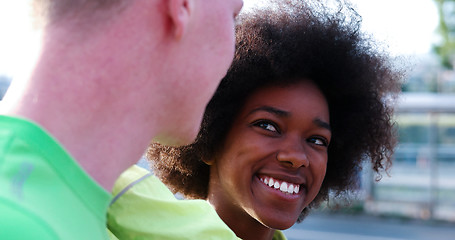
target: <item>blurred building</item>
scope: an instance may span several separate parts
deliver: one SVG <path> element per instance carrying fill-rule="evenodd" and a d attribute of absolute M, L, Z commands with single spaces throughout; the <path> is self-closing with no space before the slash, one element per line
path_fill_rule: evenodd
<path fill-rule="evenodd" d="M 390 172 L 390 176 L 384 176 L 380 182 L 374 182 L 374 177 L 367 173 L 365 182 L 368 187 L 364 188 L 365 194 L 364 210 L 369 213 L 405 217 L 451 221 L 455 221 L 455 94 L 431 93 L 404 93 L 398 105 L 396 117 L 398 124 L 399 144 L 394 155 L 394 162 Z"/>

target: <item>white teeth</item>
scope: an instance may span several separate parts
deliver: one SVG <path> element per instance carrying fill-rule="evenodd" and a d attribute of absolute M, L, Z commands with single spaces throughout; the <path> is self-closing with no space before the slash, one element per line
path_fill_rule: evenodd
<path fill-rule="evenodd" d="M 287 192 L 289 193 L 293 193 L 294 191 L 294 185 L 292 184 L 291 183 L 288 187 Z"/>
<path fill-rule="evenodd" d="M 277 189 L 281 188 L 280 187 L 280 185 L 278 181 L 277 180 L 274 184 L 274 188 Z"/>
<path fill-rule="evenodd" d="M 270 179 L 268 183 L 268 186 L 271 187 L 274 185 L 274 180 L 272 179 Z"/>
<path fill-rule="evenodd" d="M 280 181 L 274 179 L 269 177 L 261 177 L 260 180 L 266 185 L 270 187 L 281 191 L 285 193 L 292 194 L 298 194 L 299 192 L 299 188 L 300 188 L 298 184 L 294 184 L 283 181 L 282 180 L 280 185 Z"/>

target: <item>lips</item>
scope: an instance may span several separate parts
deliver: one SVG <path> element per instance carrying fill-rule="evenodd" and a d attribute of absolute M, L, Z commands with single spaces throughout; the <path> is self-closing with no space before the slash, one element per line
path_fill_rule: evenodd
<path fill-rule="evenodd" d="M 284 193 L 291 194 L 298 194 L 300 189 L 300 184 L 287 182 L 283 180 L 281 180 L 266 176 L 260 176 L 259 178 L 262 183 L 267 186 L 274 189 L 279 190 Z"/>

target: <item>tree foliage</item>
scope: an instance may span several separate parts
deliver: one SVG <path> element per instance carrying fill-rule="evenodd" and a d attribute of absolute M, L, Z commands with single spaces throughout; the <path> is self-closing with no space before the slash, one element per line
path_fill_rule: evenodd
<path fill-rule="evenodd" d="M 440 58 L 441 62 L 443 66 L 449 69 L 453 69 L 455 62 L 455 0 L 434 0 L 437 6 L 439 16 L 439 20 L 438 33 L 440 37 L 440 42 L 433 45 L 433 48 Z"/>

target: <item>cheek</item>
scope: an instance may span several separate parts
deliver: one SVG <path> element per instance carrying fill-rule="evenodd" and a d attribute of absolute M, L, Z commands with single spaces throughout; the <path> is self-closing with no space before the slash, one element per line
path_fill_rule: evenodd
<path fill-rule="evenodd" d="M 235 50 L 235 31 L 234 22 L 233 18 L 224 13 L 217 17 L 214 23 L 222 23 L 220 24 L 215 24 L 212 32 L 217 40 L 215 43 L 215 47 L 225 56 L 229 63 L 229 66 L 233 58 Z"/>
<path fill-rule="evenodd" d="M 313 162 L 310 168 L 311 170 L 312 181 L 312 185 L 309 194 L 311 198 L 311 201 L 315 198 L 319 191 L 322 185 L 323 181 L 325 177 L 327 167 L 327 163 L 326 159 L 322 159 L 319 161 Z"/>
<path fill-rule="evenodd" d="M 216 89 L 216 88 L 221 80 L 226 74 L 228 69 L 232 62 L 235 50 L 235 43 L 232 19 L 229 23 L 227 19 L 214 19 L 220 21 L 225 21 L 220 25 L 214 25 L 212 31 L 209 31 L 208 35 L 200 41 L 204 44 L 197 51 L 195 54 L 203 57 L 200 63 L 199 73 L 197 73 L 206 79 L 206 85 L 200 87 L 205 88 Z"/>
<path fill-rule="evenodd" d="M 316 181 L 319 185 L 320 186 L 324 180 L 327 168 L 327 158 L 323 158 L 316 164 L 315 164 L 313 172 L 313 176 Z"/>
<path fill-rule="evenodd" d="M 232 61 L 235 51 L 235 31 L 233 21 L 231 21 L 229 25 L 229 27 L 226 32 L 227 34 L 226 38 L 225 38 L 228 42 L 227 46 L 229 46 L 230 47 L 226 50 L 230 52 L 231 59 Z"/>
<path fill-rule="evenodd" d="M 216 169 L 220 184 L 218 191 L 223 191 L 226 195 L 237 196 L 233 198 L 239 198 L 239 192 L 242 187 L 241 183 L 243 178 L 242 174 L 238 170 L 238 165 L 229 159 L 225 157 L 222 159 L 218 159 L 216 165 Z"/>
<path fill-rule="evenodd" d="M 222 174 L 230 175 L 229 178 L 233 181 L 242 181 L 251 174 L 251 169 L 255 162 L 256 157 L 254 153 L 258 152 L 256 148 L 245 142 L 237 140 L 239 141 L 228 141 L 225 146 L 224 151 L 221 158 L 216 161 L 221 169 Z M 241 134 L 237 134 L 233 134 L 234 139 L 251 139 L 246 136 Z"/>

